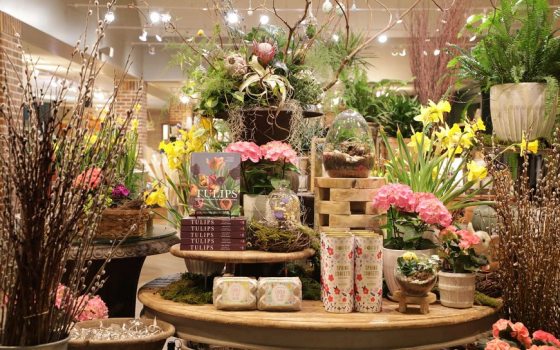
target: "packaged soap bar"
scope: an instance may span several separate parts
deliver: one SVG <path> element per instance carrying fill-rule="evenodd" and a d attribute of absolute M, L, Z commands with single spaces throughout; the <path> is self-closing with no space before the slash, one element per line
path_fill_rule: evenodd
<path fill-rule="evenodd" d="M 297 311 L 301 310 L 302 302 L 302 285 L 301 280 L 297 277 L 264 277 L 259 279 L 258 284 L 258 309 L 266 311 Z"/>
<path fill-rule="evenodd" d="M 213 303 L 216 308 L 220 310 L 255 310 L 257 307 L 256 297 L 257 287 L 257 280 L 246 277 L 218 277 L 214 279 L 213 288 Z"/>

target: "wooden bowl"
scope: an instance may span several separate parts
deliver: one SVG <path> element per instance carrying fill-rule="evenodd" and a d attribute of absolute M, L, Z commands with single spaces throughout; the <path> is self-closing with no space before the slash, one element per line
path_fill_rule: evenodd
<path fill-rule="evenodd" d="M 166 339 L 174 335 L 175 333 L 175 329 L 173 325 L 163 321 L 157 320 L 157 324 L 163 331 L 163 332 L 153 336 L 131 340 L 96 341 L 92 340 L 70 340 L 68 344 L 68 349 L 71 350 L 75 349 L 94 350 L 160 350 L 164 347 Z M 93 328 L 98 326 L 101 321 L 104 327 L 113 324 L 121 325 L 132 319 L 130 318 L 108 318 L 108 319 L 85 321 L 77 323 L 74 327 L 87 328 Z M 152 324 L 154 320 L 142 319 L 147 324 Z"/>

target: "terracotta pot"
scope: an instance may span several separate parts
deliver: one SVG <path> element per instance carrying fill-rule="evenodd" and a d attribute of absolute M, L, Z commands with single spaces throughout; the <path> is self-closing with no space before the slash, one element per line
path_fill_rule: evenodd
<path fill-rule="evenodd" d="M 521 83 L 517 84 L 504 84 L 492 86 L 490 90 L 490 106 L 494 134 L 502 141 L 517 142 L 521 142 L 523 133 L 527 134 L 526 139 L 530 141 L 542 137 L 550 137 L 554 128 L 556 112 L 557 96 L 552 102 L 549 115 L 546 115 L 546 84 L 542 83 Z"/>
<path fill-rule="evenodd" d="M 397 258 L 401 256 L 404 252 L 409 251 L 416 253 L 416 255 L 425 255 L 430 256 L 434 253 L 432 249 L 418 250 L 396 250 L 385 248 L 383 248 L 383 273 L 385 281 L 389 290 L 389 294 L 394 296 L 394 292 L 400 289 L 397 281 L 395 275 L 395 271 L 397 264 Z"/>
<path fill-rule="evenodd" d="M 0 349 L 5 350 L 3 349 L 9 350 L 7 349 L 20 350 L 67 350 L 68 348 L 68 344 L 69 338 L 67 338 L 62 340 L 50 343 L 40 345 L 32 346 L 4 346 L 0 345 Z"/>
<path fill-rule="evenodd" d="M 157 325 L 162 329 L 161 333 L 151 336 L 137 339 L 127 340 L 108 340 L 104 341 L 84 340 L 71 340 L 68 344 L 68 350 L 75 350 L 79 349 L 90 350 L 161 350 L 165 344 L 167 338 L 175 334 L 175 329 L 173 325 L 163 321 L 157 320 Z M 130 320 L 130 318 L 109 318 L 109 319 L 86 321 L 77 323 L 74 327 L 89 328 L 98 327 L 100 322 L 106 327 L 112 324 L 122 325 Z M 153 321 L 151 320 L 145 320 L 146 324 L 151 325 Z"/>
<path fill-rule="evenodd" d="M 461 273 L 439 272 L 439 280 L 438 287 L 440 294 L 440 301 L 443 306 L 454 308 L 469 308 L 473 306 L 474 300 L 475 285 L 476 275 L 473 273 Z"/>

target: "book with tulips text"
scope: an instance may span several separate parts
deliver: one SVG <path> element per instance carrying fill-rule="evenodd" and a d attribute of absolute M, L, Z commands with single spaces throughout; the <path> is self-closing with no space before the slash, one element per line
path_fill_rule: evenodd
<path fill-rule="evenodd" d="M 240 212 L 240 188 L 241 162 L 240 155 L 236 153 L 201 153 L 192 153 L 191 157 L 189 186 L 188 190 L 190 211 L 202 214 L 209 213 L 221 213 L 225 216 L 239 216 Z"/>

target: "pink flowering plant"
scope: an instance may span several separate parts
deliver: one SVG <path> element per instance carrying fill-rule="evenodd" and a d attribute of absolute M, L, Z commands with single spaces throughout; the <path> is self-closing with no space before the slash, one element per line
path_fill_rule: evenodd
<path fill-rule="evenodd" d="M 82 295 L 75 297 L 69 288 L 59 283 L 56 294 L 55 307 L 60 310 L 69 314 L 72 318 L 74 322 L 77 322 L 108 318 L 109 314 L 108 308 L 103 300 L 98 295 Z"/>
<path fill-rule="evenodd" d="M 434 228 L 441 228 L 449 226 L 452 221 L 452 217 L 450 213 L 440 200 L 430 193 L 417 192 L 413 192 L 409 186 L 400 184 L 389 184 L 382 187 L 377 193 L 373 200 L 373 204 L 376 208 L 387 211 L 388 222 L 385 227 L 387 231 L 387 238 L 384 242 L 385 247 L 391 249 L 403 250 L 412 249 L 427 249 L 437 247 L 432 241 L 424 237 L 424 234 Z"/>
<path fill-rule="evenodd" d="M 252 142 L 240 141 L 229 144 L 224 151 L 226 152 L 240 153 L 242 164 L 242 192 L 249 194 L 267 194 L 280 185 L 284 179 L 288 171 L 298 172 L 296 165 L 297 154 L 289 144 L 278 141 L 272 141 L 264 145 L 259 146 Z"/>
<path fill-rule="evenodd" d="M 469 230 L 459 229 L 452 225 L 440 231 L 439 235 L 440 243 L 440 250 L 439 254 L 442 261 L 442 270 L 447 272 L 462 273 L 475 272 L 489 263 L 487 259 L 484 255 L 477 254 L 474 247 L 480 243 L 480 238 Z"/>
<path fill-rule="evenodd" d="M 492 327 L 492 331 L 493 339 L 487 342 L 484 349 L 487 350 L 556 350 L 560 349 L 560 341 L 553 335 L 547 332 L 540 330 L 534 331 L 531 338 L 529 330 L 520 322 L 515 323 L 509 320 L 503 319 L 499 319 Z"/>

